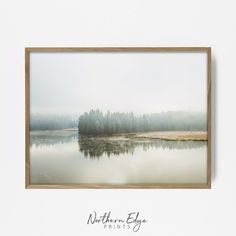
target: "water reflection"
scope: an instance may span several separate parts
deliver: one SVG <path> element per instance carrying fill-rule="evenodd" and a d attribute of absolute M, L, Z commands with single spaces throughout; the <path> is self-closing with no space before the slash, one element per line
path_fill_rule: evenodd
<path fill-rule="evenodd" d="M 187 141 L 168 141 L 153 139 L 132 139 L 124 136 L 114 137 L 94 137 L 78 136 L 77 131 L 34 131 L 30 133 L 30 177 L 31 183 L 60 184 L 68 184 L 107 183 L 111 184 L 138 183 L 205 183 L 207 178 L 207 142 Z"/>
<path fill-rule="evenodd" d="M 58 144 L 70 143 L 77 140 L 78 138 L 78 133 L 75 129 L 75 131 L 67 130 L 69 131 L 63 130 L 61 131 L 59 130 L 55 131 L 34 131 L 30 133 L 30 146 L 36 145 L 34 146 L 41 148 L 44 146 L 52 146 Z"/>
<path fill-rule="evenodd" d="M 105 154 L 109 157 L 112 155 L 129 154 L 133 155 L 135 148 L 141 147 L 145 151 L 151 148 L 174 149 L 187 149 L 198 148 L 206 146 L 207 142 L 199 141 L 170 141 L 155 139 L 143 139 L 127 138 L 123 136 L 103 137 L 97 137 L 79 136 L 77 131 L 35 131 L 30 133 L 30 145 L 33 146 L 34 145 L 38 148 L 42 148 L 45 146 L 53 146 L 57 144 L 75 143 L 78 142 L 78 149 L 85 157 L 94 158 L 99 158 Z"/>
<path fill-rule="evenodd" d="M 133 155 L 135 148 L 140 147 L 145 151 L 151 148 L 174 149 L 186 149 L 199 148 L 205 146 L 207 142 L 201 141 L 170 141 L 155 139 L 137 139 L 115 138 L 107 138 L 89 137 L 81 136 L 78 140 L 79 147 L 79 151 L 83 153 L 85 157 L 98 158 L 105 154 L 109 157 L 111 156 L 109 155 L 131 154 Z"/>

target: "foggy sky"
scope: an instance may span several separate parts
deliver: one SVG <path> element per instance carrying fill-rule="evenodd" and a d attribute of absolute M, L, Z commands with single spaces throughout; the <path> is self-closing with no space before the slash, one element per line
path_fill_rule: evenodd
<path fill-rule="evenodd" d="M 112 111 L 127 112 L 133 112 L 137 114 L 167 111 L 194 111 L 207 112 L 207 57 L 206 53 L 198 53 L 193 53 L 30 53 L 30 108 L 32 113 L 38 112 L 43 113 L 78 114 L 94 109 L 98 108 L 104 112 L 108 110 Z"/>

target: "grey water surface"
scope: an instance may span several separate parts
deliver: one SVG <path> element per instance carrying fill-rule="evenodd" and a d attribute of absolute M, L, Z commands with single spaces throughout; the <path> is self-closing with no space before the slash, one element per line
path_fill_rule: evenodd
<path fill-rule="evenodd" d="M 60 131 L 30 131 L 30 180 L 31 184 L 85 184 L 91 183 L 98 184 L 123 184 L 146 183 L 206 183 L 207 179 L 207 142 L 199 141 L 167 141 L 155 139 L 134 139 L 123 136 L 97 137 L 79 136 L 77 130 L 64 130 Z"/>

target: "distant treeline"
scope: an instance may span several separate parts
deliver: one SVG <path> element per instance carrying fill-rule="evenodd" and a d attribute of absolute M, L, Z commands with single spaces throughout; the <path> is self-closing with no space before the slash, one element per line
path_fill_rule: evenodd
<path fill-rule="evenodd" d="M 69 116 L 57 115 L 35 114 L 31 114 L 30 119 L 30 130 L 55 130 L 73 128 L 77 128 L 78 126 L 78 118 L 73 117 Z"/>
<path fill-rule="evenodd" d="M 78 126 L 80 134 L 87 134 L 87 135 L 124 133 L 139 132 L 162 131 L 203 131 L 207 130 L 207 117 L 203 113 L 197 112 L 167 112 L 150 114 L 146 114 L 139 116 L 135 115 L 132 113 L 108 112 L 104 114 L 99 110 L 92 110 L 83 114 L 79 118 L 79 126 Z"/>

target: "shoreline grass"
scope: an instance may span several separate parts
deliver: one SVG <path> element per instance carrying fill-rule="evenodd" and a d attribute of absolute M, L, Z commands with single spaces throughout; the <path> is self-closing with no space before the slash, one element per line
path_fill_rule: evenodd
<path fill-rule="evenodd" d="M 138 133 L 133 135 L 133 138 L 142 138 L 155 139 L 159 139 L 173 141 L 207 141 L 207 132 L 201 131 L 164 131 L 160 132 L 150 132 Z"/>

